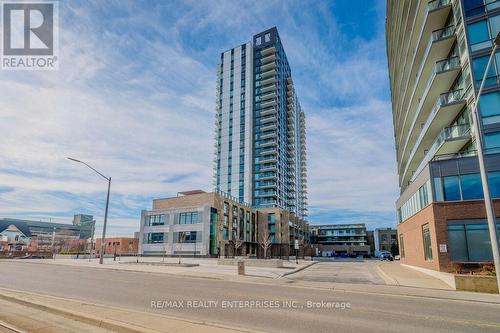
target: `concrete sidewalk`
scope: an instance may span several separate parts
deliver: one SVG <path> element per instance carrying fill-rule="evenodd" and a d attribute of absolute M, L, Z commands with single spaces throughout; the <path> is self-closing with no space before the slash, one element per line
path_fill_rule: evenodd
<path fill-rule="evenodd" d="M 381 262 L 377 267 L 379 270 L 380 276 L 385 280 L 386 284 L 391 285 L 436 289 L 449 290 L 455 290 L 444 282 L 437 278 L 424 273 L 404 266 L 397 262 Z"/>
<path fill-rule="evenodd" d="M 240 329 L 217 324 L 193 320 L 187 320 L 175 318 L 148 312 L 142 312 L 56 297 L 0 288 L 0 321 L 8 324 L 23 332 L 71 332 L 125 332 L 129 333 L 148 332 L 171 332 L 196 333 L 200 332 L 215 333 L 258 332 L 253 330 Z"/>
<path fill-rule="evenodd" d="M 198 264 L 198 266 L 188 267 L 182 267 L 154 265 L 136 265 L 137 257 L 123 257 L 114 261 L 113 258 L 105 258 L 103 266 L 99 264 L 98 259 L 92 259 L 89 263 L 89 259 L 9 259 L 9 261 L 18 260 L 24 263 L 64 265 L 83 267 L 91 267 L 101 269 L 106 269 L 130 271 L 153 273 L 160 273 L 194 277 L 201 277 L 228 280 L 238 279 L 237 266 L 221 265 L 217 265 L 217 258 L 181 258 L 181 263 L 194 264 Z M 299 260 L 297 265 L 294 260 L 291 261 L 284 261 L 284 268 L 256 267 L 245 266 L 246 276 L 275 279 L 280 277 L 287 273 L 297 269 L 301 269 L 311 264 L 311 261 Z M 164 262 L 173 264 L 178 263 L 178 258 L 169 257 L 165 258 L 151 257 L 140 257 L 139 261 L 143 263 L 147 262 L 160 264 Z"/>

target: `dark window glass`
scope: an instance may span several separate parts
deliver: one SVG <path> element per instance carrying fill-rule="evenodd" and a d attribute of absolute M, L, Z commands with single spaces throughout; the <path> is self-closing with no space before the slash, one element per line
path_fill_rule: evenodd
<path fill-rule="evenodd" d="M 458 176 L 448 176 L 443 178 L 444 189 L 444 193 L 445 201 L 461 200 L 459 185 Z"/>
<path fill-rule="evenodd" d="M 404 258 L 405 256 L 404 239 L 404 237 L 401 233 L 399 237 L 400 241 L 399 243 L 400 247 L 400 254 L 401 258 Z"/>
<path fill-rule="evenodd" d="M 490 193 L 491 197 L 496 198 L 500 198 L 500 171 L 495 171 L 497 172 L 489 172 L 488 177 L 489 181 Z"/>
<path fill-rule="evenodd" d="M 468 24 L 469 40 L 471 47 L 471 51 L 475 51 L 491 46 L 490 37 L 487 21 L 483 20 L 475 23 Z"/>
<path fill-rule="evenodd" d="M 448 244 L 450 256 L 451 260 L 456 261 L 467 261 L 468 259 L 467 244 L 466 239 L 465 230 L 463 225 L 453 226 L 449 225 L 448 228 Z"/>
<path fill-rule="evenodd" d="M 480 101 L 479 106 L 480 104 L 481 115 L 485 124 L 489 124 L 491 123 L 500 121 L 500 118 L 496 118 L 500 115 L 500 93 L 499 91 L 481 95 Z"/>
<path fill-rule="evenodd" d="M 489 58 L 489 55 L 473 59 L 473 66 L 474 78 L 478 86 L 479 86 L 482 80 L 484 73 L 486 69 Z M 485 86 L 491 85 L 496 83 L 495 64 L 493 59 L 486 77 Z"/>
<path fill-rule="evenodd" d="M 481 14 L 485 12 L 484 4 L 483 0 L 464 0 L 464 4 L 465 14 L 466 17 L 469 17 Z"/>
<path fill-rule="evenodd" d="M 479 174 L 467 174 L 460 176 L 461 184 L 463 199 L 465 200 L 478 199 L 483 198 L 483 193 L 481 179 Z"/>
<path fill-rule="evenodd" d="M 423 242 L 424 250 L 424 254 L 425 260 L 429 261 L 433 259 L 432 248 L 431 238 L 430 233 L 429 226 L 430 225 L 426 224 L 422 227 Z"/>
<path fill-rule="evenodd" d="M 466 225 L 466 233 L 469 256 L 469 261 L 481 261 L 492 260 L 491 247 L 487 224 L 472 224 L 470 225 Z"/>
<path fill-rule="evenodd" d="M 146 243 L 150 244 L 157 243 L 163 243 L 165 237 L 164 233 L 147 233 L 145 239 Z"/>
<path fill-rule="evenodd" d="M 493 133 L 488 133 L 484 135 L 485 141 L 486 153 L 493 153 L 500 152 L 500 132 L 497 132 Z"/>

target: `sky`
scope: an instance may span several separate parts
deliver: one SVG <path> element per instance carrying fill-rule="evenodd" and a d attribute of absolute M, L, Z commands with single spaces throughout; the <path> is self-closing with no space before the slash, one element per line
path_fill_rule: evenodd
<path fill-rule="evenodd" d="M 218 1 L 214 0 L 182 1 L 71 1 L 59 2 L 59 71 L 2 71 L 0 79 L 0 216 L 70 223 L 74 213 L 93 214 L 97 221 L 97 235 L 102 226 L 107 186 L 106 181 L 82 165 L 66 160 L 70 156 L 85 161 L 104 174 L 112 177 L 108 235 L 129 236 L 138 231 L 141 210 L 151 208 L 153 198 L 175 196 L 177 192 L 194 189 L 212 190 L 212 171 L 215 110 L 216 67 L 221 52 L 251 40 L 253 35 L 274 26 L 278 28 L 292 72 L 298 96 L 306 115 L 308 162 L 309 223 L 366 223 L 368 228 L 395 226 L 395 202 L 398 190 L 385 43 L 385 1 L 356 0 L 300 1 Z"/>

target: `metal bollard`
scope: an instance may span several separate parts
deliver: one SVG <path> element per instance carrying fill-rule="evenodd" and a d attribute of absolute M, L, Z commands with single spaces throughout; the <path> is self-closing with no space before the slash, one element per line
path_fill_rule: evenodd
<path fill-rule="evenodd" d="M 238 275 L 245 275 L 245 262 L 243 261 L 239 261 L 237 262 L 238 270 Z"/>

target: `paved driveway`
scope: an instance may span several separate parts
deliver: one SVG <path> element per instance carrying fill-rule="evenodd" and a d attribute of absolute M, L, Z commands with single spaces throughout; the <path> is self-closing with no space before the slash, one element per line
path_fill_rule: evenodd
<path fill-rule="evenodd" d="M 322 282 L 351 283 L 376 284 L 386 284 L 384 280 L 380 275 L 376 266 L 381 263 L 380 261 L 370 260 L 359 260 L 355 259 L 351 260 L 339 259 L 332 261 L 319 263 L 297 273 L 287 276 L 288 279 L 295 280 Z"/>

